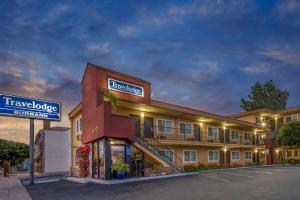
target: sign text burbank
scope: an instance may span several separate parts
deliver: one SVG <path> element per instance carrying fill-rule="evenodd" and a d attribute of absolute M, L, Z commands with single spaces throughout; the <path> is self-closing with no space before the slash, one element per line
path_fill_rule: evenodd
<path fill-rule="evenodd" d="M 57 121 L 61 120 L 61 104 L 57 102 L 53 102 L 35 99 L 24 97 L 9 95 L 4 94 L 0 94 L 0 115 L 19 117 L 31 118 L 38 119 L 42 119 L 53 120 Z"/>
<path fill-rule="evenodd" d="M 129 83 L 125 82 L 110 78 L 108 78 L 108 88 L 112 90 L 116 90 L 117 91 L 126 93 L 143 97 L 144 95 L 144 91 L 143 87 Z"/>

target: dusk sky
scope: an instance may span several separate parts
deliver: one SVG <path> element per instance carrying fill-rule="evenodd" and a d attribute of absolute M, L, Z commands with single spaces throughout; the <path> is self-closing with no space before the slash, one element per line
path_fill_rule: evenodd
<path fill-rule="evenodd" d="M 0 92 L 61 101 L 63 105 L 63 119 L 59 126 L 70 126 L 67 113 L 80 102 L 80 82 L 87 62 L 123 72 L 152 82 L 152 98 L 223 115 L 240 112 L 240 98 L 247 96 L 252 85 L 257 81 L 263 82 L 272 79 L 280 88 L 288 90 L 290 94 L 288 107 L 300 105 L 300 1 L 289 0 L 281 1 L 252 1 L 244 0 L 224 1 L 220 0 L 196 1 L 115 1 L 111 0 L 91 1 L 67 1 L 1 0 L 0 8 Z M 0 138 L 28 142 L 29 120 L 0 117 Z M 38 121 L 36 131 L 41 127 Z"/>

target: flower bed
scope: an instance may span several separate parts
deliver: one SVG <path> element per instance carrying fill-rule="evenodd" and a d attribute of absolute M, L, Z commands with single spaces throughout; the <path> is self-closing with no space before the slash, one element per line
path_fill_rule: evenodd
<path fill-rule="evenodd" d="M 261 165 L 264 163 L 250 163 L 243 165 L 237 163 L 233 163 L 230 165 L 226 165 L 228 164 L 221 165 L 218 163 L 211 163 L 207 164 L 201 163 L 188 163 L 183 166 L 183 170 L 186 172 L 193 172 L 206 170 L 221 169 L 228 168 L 232 168 L 246 166 L 254 166 Z"/>
<path fill-rule="evenodd" d="M 79 159 L 80 176 L 84 178 L 89 176 L 89 157 L 90 149 L 89 145 L 84 145 L 86 146 L 79 147 L 79 148 L 76 153 L 77 153 L 77 155 Z"/>

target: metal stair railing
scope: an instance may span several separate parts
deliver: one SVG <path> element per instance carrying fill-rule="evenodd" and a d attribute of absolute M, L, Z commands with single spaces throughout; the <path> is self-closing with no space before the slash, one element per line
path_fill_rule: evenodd
<path fill-rule="evenodd" d="M 181 169 L 182 163 L 182 159 L 175 154 L 175 151 L 173 155 L 174 159 L 172 159 L 169 157 L 161 153 L 157 147 L 154 147 L 157 145 L 158 141 L 149 141 L 144 138 L 136 138 L 136 141 L 145 148 L 158 157 L 163 160 L 167 163 L 172 167 L 178 171 L 182 171 L 182 167 Z M 154 142 L 154 144 L 151 144 L 151 142 Z"/>

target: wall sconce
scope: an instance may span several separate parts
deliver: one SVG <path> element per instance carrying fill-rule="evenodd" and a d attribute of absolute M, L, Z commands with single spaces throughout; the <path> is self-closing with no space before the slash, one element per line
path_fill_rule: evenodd
<path fill-rule="evenodd" d="M 200 127 L 204 126 L 203 125 L 203 122 L 200 122 Z"/>
<path fill-rule="evenodd" d="M 223 126 L 223 129 L 226 130 L 226 126 Z"/>
<path fill-rule="evenodd" d="M 276 150 L 277 155 L 279 152 L 279 150 Z"/>
<path fill-rule="evenodd" d="M 224 150 L 225 154 L 227 152 L 227 148 L 225 146 Z"/>
<path fill-rule="evenodd" d="M 144 118 L 144 112 L 141 112 L 141 117 Z"/>

